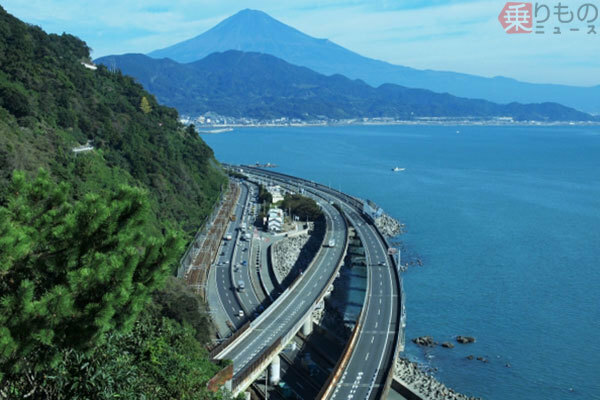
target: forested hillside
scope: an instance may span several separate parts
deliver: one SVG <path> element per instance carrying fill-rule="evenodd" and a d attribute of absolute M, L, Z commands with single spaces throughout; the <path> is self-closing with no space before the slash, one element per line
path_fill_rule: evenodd
<path fill-rule="evenodd" d="M 181 113 L 196 116 L 209 112 L 231 117 L 247 117 L 261 119 L 271 119 L 284 117 L 310 120 L 314 118 L 347 119 L 369 117 L 387 117 L 408 120 L 418 117 L 477 117 L 481 118 L 510 117 L 516 120 L 557 121 L 584 121 L 595 120 L 591 115 L 554 103 L 528 104 L 498 104 L 483 100 L 462 98 L 447 94 L 389 84 L 373 87 L 360 80 L 353 80 L 341 75 L 326 76 L 266 54 L 230 50 L 222 53 L 213 53 L 198 61 L 187 64 L 181 64 L 169 59 L 155 59 L 139 54 L 101 57 L 96 61 L 107 66 L 112 70 L 119 70 L 134 77 L 162 102 L 178 109 Z"/>
<path fill-rule="evenodd" d="M 0 10 L 0 194 L 5 188 L 14 168 L 36 171 L 40 166 L 48 169 L 54 177 L 68 180 L 73 186 L 75 197 L 89 192 L 109 190 L 124 182 L 148 189 L 154 228 L 169 223 L 183 227 L 188 233 L 193 231 L 212 206 L 225 179 L 216 163 L 211 149 L 192 131 L 187 131 L 179 124 L 177 112 L 173 109 L 158 105 L 155 99 L 131 78 L 112 72 L 101 66 L 95 71 L 87 69 L 80 63 L 89 60 L 89 50 L 84 42 L 70 35 L 47 35 L 39 27 L 29 26 Z M 90 139 L 96 150 L 76 155 L 70 150 L 76 146 L 85 144 Z"/>
<path fill-rule="evenodd" d="M 100 66 L 96 71 L 81 64 L 89 61 L 89 49 L 83 41 L 68 34 L 50 35 L 9 15 L 0 6 L 0 399 L 211 399 L 225 396 L 207 391 L 207 382 L 222 366 L 210 362 L 205 347 L 211 330 L 204 304 L 179 281 L 171 277 L 188 239 L 212 208 L 226 179 L 210 148 L 193 131 L 180 125 L 176 110 L 158 105 L 154 97 L 131 79 Z M 73 152 L 74 148 L 87 144 L 87 151 Z"/>

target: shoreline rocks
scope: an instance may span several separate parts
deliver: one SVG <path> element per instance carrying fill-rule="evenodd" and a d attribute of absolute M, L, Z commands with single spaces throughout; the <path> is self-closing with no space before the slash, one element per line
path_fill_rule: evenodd
<path fill-rule="evenodd" d="M 413 337 L 412 342 L 420 346 L 427 347 L 433 347 L 437 344 L 431 336 L 422 336 L 420 337 L 414 338 Z"/>
<path fill-rule="evenodd" d="M 432 376 L 423 371 L 417 363 L 412 362 L 405 358 L 399 357 L 396 362 L 394 370 L 394 378 L 424 399 L 433 400 L 481 400 L 481 398 L 468 396 L 457 392 L 438 381 Z"/>
<path fill-rule="evenodd" d="M 489 363 L 489 359 L 488 358 L 483 356 L 479 356 L 475 357 L 475 356 L 471 354 L 466 357 L 466 359 L 470 360 L 474 360 L 475 359 L 484 363 Z M 504 366 L 510 367 L 510 364 L 508 363 Z"/>
<path fill-rule="evenodd" d="M 457 342 L 462 344 L 475 343 L 476 339 L 474 337 L 468 336 L 462 336 L 460 335 L 456 337 L 456 340 Z"/>
<path fill-rule="evenodd" d="M 397 236 L 404 233 L 403 231 L 404 225 L 392 217 L 384 213 L 380 217 L 375 220 L 375 224 L 380 231 L 386 236 L 391 237 Z"/>
<path fill-rule="evenodd" d="M 454 348 L 454 344 L 453 344 L 450 342 L 443 342 L 441 345 L 442 347 L 451 349 Z"/>

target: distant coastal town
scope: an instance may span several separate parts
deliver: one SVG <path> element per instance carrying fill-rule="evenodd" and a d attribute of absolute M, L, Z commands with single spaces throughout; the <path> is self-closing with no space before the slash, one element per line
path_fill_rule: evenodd
<path fill-rule="evenodd" d="M 421 125 L 498 126 L 598 126 L 600 122 L 588 121 L 555 121 L 517 120 L 511 117 L 500 116 L 491 118 L 483 117 L 416 117 L 405 119 L 386 117 L 341 119 L 335 119 L 323 117 L 319 118 L 304 119 L 283 117 L 270 119 L 260 119 L 248 117 L 230 117 L 210 112 L 199 116 L 192 116 L 182 115 L 180 121 L 186 125 L 193 125 L 204 133 L 222 133 L 227 132 L 236 127 L 287 127 L 332 126 L 371 125 Z M 204 131 L 201 129 L 209 129 Z"/>

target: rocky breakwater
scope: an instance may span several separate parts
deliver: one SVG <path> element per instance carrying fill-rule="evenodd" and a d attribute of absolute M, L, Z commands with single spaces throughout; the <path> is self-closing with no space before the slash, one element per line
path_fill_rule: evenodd
<path fill-rule="evenodd" d="M 273 271 L 279 284 L 285 287 L 302 271 L 306 269 L 314 257 L 319 247 L 320 242 L 319 239 L 320 232 L 316 232 L 314 223 L 310 222 L 308 229 L 309 234 L 303 234 L 291 237 L 286 237 L 278 242 L 274 243 L 271 248 L 273 264 Z"/>
<path fill-rule="evenodd" d="M 403 233 L 404 225 L 392 217 L 384 213 L 375 220 L 375 224 L 382 234 L 386 236 L 391 237 L 397 236 Z"/>
<path fill-rule="evenodd" d="M 394 372 L 394 378 L 410 390 L 424 399 L 433 400 L 481 400 L 480 398 L 468 396 L 454 391 L 453 389 L 449 388 L 421 369 L 419 365 L 404 358 L 399 357 L 396 362 Z"/>

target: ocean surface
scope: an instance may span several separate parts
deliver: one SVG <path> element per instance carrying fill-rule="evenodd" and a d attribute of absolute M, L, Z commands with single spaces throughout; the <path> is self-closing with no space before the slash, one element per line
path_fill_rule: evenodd
<path fill-rule="evenodd" d="M 407 306 L 406 356 L 437 372 L 433 374 L 448 386 L 465 393 L 495 400 L 520 399 L 600 399 L 600 127 L 355 126 L 347 127 L 277 128 L 239 128 L 229 133 L 201 135 L 222 162 L 234 163 L 275 162 L 278 171 L 325 183 L 353 195 L 373 200 L 406 225 L 407 231 L 401 238 L 405 263 L 421 259 L 424 265 L 411 267 L 404 275 Z M 411 338 L 429 334 L 439 341 L 452 341 L 456 335 L 474 335 L 478 342 L 449 349 L 440 347 L 424 350 L 409 342 Z M 489 363 L 465 358 L 470 354 L 489 358 Z M 395 166 L 407 169 L 402 172 L 391 172 Z"/>

